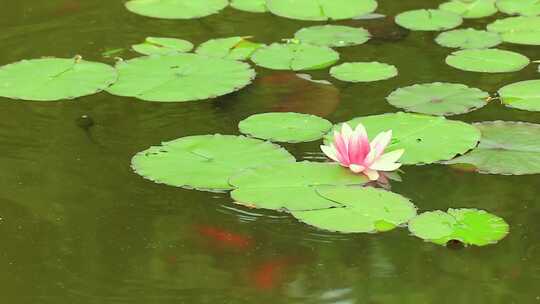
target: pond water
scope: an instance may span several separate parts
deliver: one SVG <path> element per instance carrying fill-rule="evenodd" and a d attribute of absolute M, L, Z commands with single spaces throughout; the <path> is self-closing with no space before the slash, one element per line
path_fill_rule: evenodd
<path fill-rule="evenodd" d="M 387 20 L 354 20 L 334 23 L 367 27 L 376 37 L 362 46 L 339 49 L 343 61 L 380 61 L 398 66 L 400 77 L 368 84 L 349 84 L 331 79 L 327 69 L 309 73 L 315 78 L 333 81 L 334 87 L 316 85 L 302 80 L 289 73 L 257 68 L 258 77 L 253 84 L 239 92 L 205 102 L 171 103 L 149 103 L 102 93 L 65 102 L 16 102 L 0 97 L 0 266 L 0 300 L 4 303 L 335 303 L 540 303 L 540 209 L 538 176 L 498 176 L 464 172 L 440 165 L 403 167 L 402 182 L 392 183 L 392 190 L 412 199 L 421 210 L 464 207 L 484 209 L 504 218 L 511 227 L 509 236 L 496 245 L 453 250 L 414 238 L 404 228 L 381 234 L 341 234 L 322 231 L 300 223 L 288 214 L 242 208 L 232 203 L 228 194 L 191 191 L 150 182 L 131 172 L 130 159 L 135 153 L 166 140 L 197 134 L 238 134 L 237 123 L 251 114 L 272 111 L 291 111 L 317 114 L 337 123 L 359 116 L 399 111 L 384 100 L 396 88 L 418 83 L 439 81 L 461 83 L 493 93 L 505 84 L 539 77 L 535 64 L 515 73 L 487 74 L 464 72 L 445 65 L 444 58 L 451 51 L 432 42 L 437 33 L 404 31 Z M 266 43 L 292 37 L 299 28 L 319 23 L 290 20 L 266 14 L 243 13 L 229 8 L 218 14 L 195 20 L 175 21 L 146 18 L 127 11 L 120 0 L 22 0 L 3 3 L 0 16 L 0 65 L 41 56 L 72 57 L 78 54 L 86 59 L 114 64 L 114 59 L 102 57 L 104 51 L 131 46 L 149 36 L 179 37 L 198 44 L 212 38 L 245 35 Z M 494 102 L 479 110 L 452 118 L 470 122 L 492 120 L 540 122 L 540 113 L 515 110 Z M 392 17 L 405 10 L 438 6 L 442 1 L 420 0 L 395 1 L 380 0 L 378 12 Z M 318 142 L 285 146 L 299 159 L 320 158 Z M 533 59 L 540 59 L 540 48 L 503 44 L 499 48 L 517 51 Z M 467 21 L 465 26 L 483 28 L 499 16 Z M 127 51 L 118 55 L 127 59 L 137 55 Z"/>

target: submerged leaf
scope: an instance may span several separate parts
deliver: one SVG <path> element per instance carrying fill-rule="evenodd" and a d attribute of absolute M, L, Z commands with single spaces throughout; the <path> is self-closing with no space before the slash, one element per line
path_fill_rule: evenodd
<path fill-rule="evenodd" d="M 439 9 L 455 13 L 460 15 L 464 18 L 481 18 L 490 16 L 494 14 L 498 11 L 495 5 L 495 0 L 451 0 L 440 5 Z"/>
<path fill-rule="evenodd" d="M 126 8 L 130 11 L 137 14 L 149 17 L 168 19 L 188 19 L 199 18 L 214 14 L 222 10 L 229 4 L 227 0 L 199 0 L 195 1 L 191 0 L 132 0 L 125 3 Z"/>
<path fill-rule="evenodd" d="M 359 45 L 369 41 L 370 35 L 368 31 L 362 28 L 334 25 L 322 25 L 320 26 L 314 26 L 301 29 L 295 34 L 295 38 L 304 43 L 321 46 L 336 47 L 341 47 Z"/>
<path fill-rule="evenodd" d="M 141 54 L 147 55 L 160 54 L 169 54 L 189 52 L 193 49 L 193 45 L 191 42 L 181 39 L 174 38 L 152 37 L 147 37 L 144 43 L 133 45 L 132 48 L 135 51 Z"/>
<path fill-rule="evenodd" d="M 515 83 L 505 86 L 498 91 L 503 104 L 507 105 L 508 107 L 531 111 L 540 111 L 540 80 L 529 80 Z"/>
<path fill-rule="evenodd" d="M 461 29 L 444 32 L 438 35 L 435 41 L 440 45 L 447 47 L 453 48 L 470 49 L 480 49 L 493 47 L 499 45 L 502 41 L 502 40 L 498 33 L 489 32 L 480 30 L 476 30 L 472 28 L 466 29 Z"/>
<path fill-rule="evenodd" d="M 377 2 L 374 0 L 266 0 L 266 4 L 270 12 L 279 16 L 294 19 L 314 21 L 339 20 L 346 19 L 350 19 L 356 16 L 363 15 L 373 12 L 377 7 Z"/>
<path fill-rule="evenodd" d="M 441 10 L 427 9 L 416 10 L 408 11 L 398 14 L 395 19 L 397 24 L 405 28 L 418 31 L 440 31 L 454 28 L 460 25 L 463 21 L 461 16 L 454 13 Z"/>
<path fill-rule="evenodd" d="M 265 44 L 256 43 L 249 41 L 247 37 L 236 37 L 222 38 L 209 40 L 203 43 L 196 49 L 196 53 L 202 55 L 212 57 L 236 60 L 244 60 L 249 59 L 254 52 Z"/>
<path fill-rule="evenodd" d="M 497 20 L 487 26 L 488 31 L 499 33 L 504 41 L 510 43 L 529 45 L 540 45 L 540 16 L 530 17 L 525 17 L 521 16 L 519 17 L 513 17 Z"/>
<path fill-rule="evenodd" d="M 268 46 L 261 48 L 254 53 L 251 59 L 256 64 L 266 68 L 278 70 L 292 70 L 296 71 L 322 69 L 332 65 L 339 60 L 339 54 L 335 51 L 327 47 L 317 46 L 301 43 L 293 43 L 281 44 L 275 43 Z"/>
<path fill-rule="evenodd" d="M 330 73 L 333 77 L 343 81 L 356 82 L 370 82 L 388 79 L 398 75 L 398 71 L 396 67 L 385 63 L 375 62 L 356 62 L 352 63 L 345 63 L 331 68 Z"/>
<path fill-rule="evenodd" d="M 465 71 L 490 73 L 513 72 L 521 70 L 529 64 L 530 60 L 525 56 L 515 52 L 496 49 L 469 49 L 452 52 L 453 53 L 446 57 L 446 63 L 455 68 Z"/>

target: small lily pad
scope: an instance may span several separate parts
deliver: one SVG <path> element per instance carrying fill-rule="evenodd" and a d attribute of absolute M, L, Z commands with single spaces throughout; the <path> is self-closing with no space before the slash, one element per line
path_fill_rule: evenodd
<path fill-rule="evenodd" d="M 117 77 L 117 73 L 111 66 L 101 63 L 86 61 L 79 58 L 68 59 L 60 58 L 44 58 L 40 59 L 24 60 L 0 67 L 0 96 L 9 98 L 36 101 L 52 101 L 76 98 L 97 93 L 105 89 L 116 81 Z"/>
<path fill-rule="evenodd" d="M 202 55 L 212 57 L 236 60 L 245 60 L 250 58 L 255 51 L 265 45 L 258 43 L 252 42 L 247 39 L 250 37 L 231 37 L 227 38 L 212 39 L 203 43 L 196 49 L 196 53 Z"/>
<path fill-rule="evenodd" d="M 497 0 L 496 4 L 499 10 L 504 13 L 511 15 L 534 16 L 540 15 L 540 1 L 536 0 Z"/>
<path fill-rule="evenodd" d="M 374 62 L 357 62 L 353 63 L 344 63 L 331 68 L 330 73 L 334 78 L 344 81 L 353 82 L 370 82 L 388 79 L 398 75 L 398 71 L 395 66 L 384 63 Z"/>
<path fill-rule="evenodd" d="M 437 115 L 453 115 L 466 113 L 482 107 L 487 104 L 488 93 L 482 91 L 476 88 L 470 88 L 463 84 L 445 83 L 436 82 L 427 84 L 418 84 L 411 86 L 397 89 L 387 97 L 387 101 L 394 106 L 410 111 L 426 114 Z"/>
<path fill-rule="evenodd" d="M 507 105 L 508 107 L 531 111 L 540 111 L 540 80 L 529 80 L 515 83 L 505 86 L 498 91 L 503 104 Z"/>
<path fill-rule="evenodd" d="M 223 135 L 205 135 L 185 137 L 163 143 L 159 146 L 154 146 L 135 155 L 132 160 L 132 166 L 136 173 L 152 181 L 178 187 L 193 188 L 204 190 L 227 190 L 232 189 L 228 182 L 229 178 L 245 169 L 256 167 L 262 164 L 260 160 L 264 160 L 264 165 L 294 162 L 294 157 L 284 149 L 271 143 L 241 136 Z"/>
<path fill-rule="evenodd" d="M 429 9 L 416 10 L 408 11 L 398 14 L 395 19 L 396 23 L 401 26 L 408 29 L 418 31 L 440 31 L 454 28 L 460 25 L 463 21 L 460 15 L 450 12 L 441 10 Z"/>
<path fill-rule="evenodd" d="M 191 0 L 132 0 L 125 3 L 127 9 L 132 12 L 143 16 L 166 19 L 191 19 L 204 17 L 213 14 L 217 13 L 229 5 L 228 0 L 199 0 L 195 1 Z"/>
<path fill-rule="evenodd" d="M 188 41 L 181 39 L 174 38 L 152 37 L 147 37 L 144 43 L 133 45 L 132 49 L 137 52 L 144 55 L 163 54 L 167 54 L 182 53 L 191 51 L 194 47 L 192 43 Z"/>
<path fill-rule="evenodd" d="M 497 20 L 487 26 L 488 31 L 499 33 L 504 41 L 509 43 L 529 45 L 540 45 L 540 16 L 530 17 L 521 16 L 517 17 L 513 17 Z"/>
<path fill-rule="evenodd" d="M 540 174 L 540 125 L 520 122 L 511 122 L 496 121 L 492 122 L 485 122 L 474 124 L 483 133 L 480 142 L 477 148 L 464 155 L 443 163 L 447 164 L 469 164 L 475 166 L 477 172 L 491 174 L 516 175 L 533 174 Z"/>
<path fill-rule="evenodd" d="M 311 70 L 322 69 L 332 65 L 339 60 L 339 54 L 335 51 L 327 47 L 317 46 L 301 43 L 292 43 L 282 44 L 274 43 L 269 46 L 263 47 L 256 51 L 252 56 L 251 60 L 258 65 L 266 68 L 278 70 L 292 70 L 296 71 L 305 70 Z"/>
<path fill-rule="evenodd" d="M 324 198 L 318 194 L 316 190 L 321 187 L 328 187 L 366 184 L 367 180 L 363 175 L 355 174 L 349 170 L 334 163 L 298 162 L 271 166 L 267 166 L 246 170 L 230 179 L 230 184 L 236 188 L 231 193 L 231 197 L 238 203 L 251 207 L 278 210 L 285 210 L 292 211 L 324 209 L 342 206 L 338 203 Z"/>
<path fill-rule="evenodd" d="M 439 9 L 455 13 L 460 15 L 464 18 L 482 18 L 490 16 L 498 12 L 498 10 L 495 4 L 495 0 L 451 0 L 440 5 Z"/>
<path fill-rule="evenodd" d="M 266 0 L 232 0 L 230 5 L 234 8 L 243 11 L 251 12 L 256 13 L 263 13 L 268 11 L 267 7 L 266 6 Z"/>
<path fill-rule="evenodd" d="M 264 113 L 250 116 L 239 123 L 240 132 L 251 136 L 276 142 L 287 142 L 291 143 L 306 142 L 317 140 L 323 137 L 332 127 L 332 123 L 320 117 L 313 115 L 297 113 Z"/>
<path fill-rule="evenodd" d="M 406 198 L 400 195 L 390 192 L 370 187 L 345 187 L 322 187 L 317 190 L 318 194 L 327 199 L 338 203 L 344 206 L 335 208 L 318 210 L 304 211 L 295 211 L 291 214 L 301 221 L 309 225 L 325 230 L 344 233 L 370 233 L 388 231 L 406 223 L 412 218 L 416 216 L 416 207 Z"/>
<path fill-rule="evenodd" d="M 321 46 L 336 47 L 343 47 L 363 44 L 369 40 L 370 36 L 369 32 L 365 29 L 346 26 L 332 25 L 323 25 L 319 26 L 314 26 L 301 29 L 295 34 L 295 38 L 304 43 Z"/>
<path fill-rule="evenodd" d="M 465 71 L 491 73 L 511 72 L 520 71 L 530 63 L 530 60 L 525 56 L 515 52 L 496 49 L 469 49 L 452 52 L 453 53 L 446 57 L 446 63 L 455 68 Z"/>
<path fill-rule="evenodd" d="M 274 14 L 282 17 L 301 20 L 316 21 L 337 20 L 350 19 L 356 16 L 363 15 L 373 12 L 377 7 L 377 2 L 374 0 L 266 0 L 266 4 L 270 12 Z"/>
<path fill-rule="evenodd" d="M 443 160 L 447 160 L 451 159 L 457 155 L 462 154 L 475 147 L 480 139 L 480 131 L 472 125 L 459 121 L 449 120 L 443 117 L 406 113 L 400 112 L 354 118 L 347 122 L 353 129 L 361 122 L 366 128 L 371 140 L 378 134 L 385 131 L 392 130 L 392 140 L 387 149 L 389 151 L 400 149 L 406 150 L 399 162 L 405 164 L 428 164 Z M 333 140 L 333 132 L 331 131 L 325 137 L 325 141 L 329 142 Z M 336 125 L 333 130 L 340 130 L 342 125 Z"/>
<path fill-rule="evenodd" d="M 472 49 L 477 49 L 490 48 L 499 45 L 502 41 L 500 34 L 496 33 L 469 28 L 467 29 L 460 29 L 444 32 L 438 35 L 435 40 L 439 45 L 451 48 Z"/>
<path fill-rule="evenodd" d="M 147 101 L 170 102 L 179 102 L 208 99 L 227 94 L 243 88 L 250 83 L 255 76 L 255 73 L 248 64 L 236 61 L 208 57 L 195 54 L 175 54 L 173 55 L 158 55 L 141 57 L 117 63 L 116 67 L 119 74 L 119 79 L 114 85 L 108 88 L 108 92 L 115 95 L 132 97 Z"/>
<path fill-rule="evenodd" d="M 412 219 L 409 223 L 409 229 L 413 235 L 430 242 L 444 246 L 447 242 L 456 240 L 468 245 L 484 246 L 496 243 L 504 238 L 509 232 L 509 225 L 501 218 L 482 210 L 472 209 L 450 209 L 446 212 L 440 211 L 425 212 Z"/>

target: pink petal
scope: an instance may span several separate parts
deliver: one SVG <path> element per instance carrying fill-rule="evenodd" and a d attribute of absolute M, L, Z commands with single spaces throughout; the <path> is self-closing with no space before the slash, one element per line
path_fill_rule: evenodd
<path fill-rule="evenodd" d="M 334 141 L 335 147 L 337 151 L 337 157 L 340 163 L 346 166 L 348 166 L 350 163 L 348 155 L 348 152 L 347 145 L 344 140 L 341 134 L 335 131 L 334 136 Z"/>
<path fill-rule="evenodd" d="M 339 160 L 337 156 L 337 152 L 334 146 L 332 144 L 329 146 L 321 145 L 320 147 L 323 153 L 329 158 L 337 162 L 339 162 Z"/>
<path fill-rule="evenodd" d="M 390 129 L 389 131 L 383 132 L 378 134 L 373 140 L 370 145 L 372 150 L 376 150 L 376 155 L 374 159 L 375 160 L 380 156 L 382 155 L 386 147 L 387 147 L 391 140 L 392 136 L 392 132 Z"/>
<path fill-rule="evenodd" d="M 370 169 L 381 171 L 393 171 L 399 168 L 402 165 L 396 161 L 403 155 L 404 151 L 404 149 L 400 149 L 384 154 L 373 163 L 370 167 Z"/>
<path fill-rule="evenodd" d="M 341 134 L 345 142 L 348 142 L 353 134 L 353 130 L 352 129 L 347 123 L 343 123 L 342 126 L 341 130 Z"/>

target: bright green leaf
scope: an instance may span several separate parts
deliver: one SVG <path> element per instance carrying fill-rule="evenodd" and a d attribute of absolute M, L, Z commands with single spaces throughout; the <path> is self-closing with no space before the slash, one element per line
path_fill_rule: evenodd
<path fill-rule="evenodd" d="M 168 19 L 188 19 L 199 18 L 214 14 L 225 8 L 229 4 L 227 0 L 157 0 L 132 0 L 125 3 L 126 8 L 130 11 L 137 14 L 149 17 Z"/>
<path fill-rule="evenodd" d="M 454 13 L 441 10 L 429 9 L 416 10 L 408 11 L 398 14 L 395 19 L 397 24 L 407 29 L 419 31 L 440 31 L 454 28 L 460 25 L 463 21 L 460 15 Z"/>
<path fill-rule="evenodd" d="M 310 45 L 301 43 L 295 43 L 279 44 L 275 43 L 259 49 L 253 54 L 251 60 L 258 65 L 266 68 L 278 70 L 292 70 L 296 71 L 322 69 L 332 65 L 339 60 L 339 54 L 335 51 L 327 47 Z"/>
<path fill-rule="evenodd" d="M 466 29 L 460 29 L 444 32 L 438 35 L 435 40 L 439 45 L 452 48 L 471 49 L 480 49 L 493 47 L 499 45 L 502 41 L 502 40 L 498 33 L 489 32 L 485 31 L 470 28 Z"/>
<path fill-rule="evenodd" d="M 490 73 L 513 72 L 521 70 L 529 64 L 530 60 L 525 56 L 515 52 L 496 49 L 469 49 L 452 52 L 453 53 L 446 57 L 446 63 L 455 68 L 465 71 Z"/>
<path fill-rule="evenodd" d="M 508 106 L 514 108 L 531 111 L 540 111 L 540 80 L 529 80 L 515 83 L 505 86 L 499 90 L 499 94 L 503 103 Z"/>
<path fill-rule="evenodd" d="M 495 0 L 451 0 L 440 5 L 439 9 L 455 13 L 460 15 L 464 18 L 481 18 L 490 16 L 494 14 L 498 11 L 495 5 Z"/>
<path fill-rule="evenodd" d="M 174 38 L 152 37 L 147 37 L 144 43 L 138 44 L 132 46 L 133 50 L 141 54 L 147 55 L 160 54 L 171 54 L 188 52 L 193 49 L 193 45 L 191 42 L 181 39 Z"/>
<path fill-rule="evenodd" d="M 279 16 L 294 19 L 314 21 L 339 20 L 348 19 L 373 12 L 377 7 L 377 2 L 374 0 L 266 0 L 267 6 L 270 12 Z"/>
<path fill-rule="evenodd" d="M 511 15 L 534 16 L 540 15 L 540 1 L 536 0 L 497 0 L 496 4 L 499 10 L 504 13 Z"/>
<path fill-rule="evenodd" d="M 266 0 L 232 0 L 230 5 L 234 8 L 239 10 L 256 13 L 263 13 L 268 11 L 267 7 L 266 6 Z"/>
<path fill-rule="evenodd" d="M 228 38 L 212 39 L 203 43 L 196 49 L 196 53 L 202 55 L 212 57 L 229 59 L 236 60 L 244 60 L 249 59 L 254 52 L 265 44 L 255 43 L 247 40 L 247 37 L 230 37 Z"/>
<path fill-rule="evenodd" d="M 532 17 L 525 17 L 521 16 L 519 17 L 513 17 L 497 20 L 487 26 L 488 31 L 499 33 L 504 41 L 510 43 L 529 45 L 540 45 L 540 16 Z"/>
<path fill-rule="evenodd" d="M 368 31 L 362 28 L 358 28 L 346 26 L 332 25 L 322 25 L 320 26 L 315 26 L 303 28 L 296 32 L 295 38 L 304 43 L 321 46 L 336 47 L 341 47 L 359 45 L 369 41 L 370 35 Z"/>
<path fill-rule="evenodd" d="M 369 82 L 383 80 L 397 76 L 398 72 L 395 66 L 383 63 L 375 62 L 356 62 L 352 63 L 345 63 L 331 68 L 330 72 L 331 76 L 342 81 L 355 82 Z"/>

